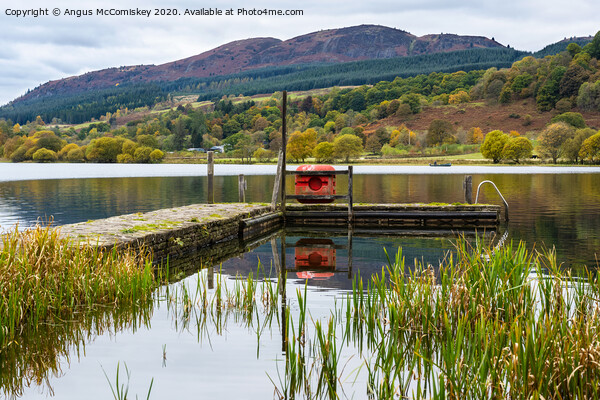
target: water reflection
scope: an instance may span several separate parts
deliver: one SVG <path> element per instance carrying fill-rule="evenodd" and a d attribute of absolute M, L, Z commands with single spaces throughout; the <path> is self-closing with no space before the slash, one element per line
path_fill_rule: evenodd
<path fill-rule="evenodd" d="M 84 310 L 54 321 L 47 321 L 34 326 L 26 324 L 22 330 L 7 347 L 0 349 L 0 390 L 6 398 L 22 397 L 28 387 L 37 387 L 40 393 L 54 394 L 52 382 L 55 378 L 61 377 L 70 368 L 72 361 L 76 363 L 85 356 L 85 345 L 92 343 L 97 336 L 108 334 L 114 335 L 124 331 L 134 333 L 140 328 L 149 328 L 155 303 L 151 300 L 144 303 L 137 303 L 133 306 Z"/>
<path fill-rule="evenodd" d="M 600 176 L 597 172 L 580 173 L 594 169 L 581 169 L 576 173 L 540 174 L 536 168 L 525 169 L 528 173 L 510 173 L 518 170 L 509 168 L 499 169 L 481 168 L 474 171 L 501 171 L 502 173 L 473 174 L 473 186 L 484 180 L 493 180 L 509 203 L 511 220 L 509 240 L 526 241 L 530 247 L 556 247 L 559 261 L 571 265 L 579 264 L 596 265 L 596 254 L 600 246 Z M 124 214 L 206 202 L 206 179 L 202 176 L 184 177 L 170 177 L 38 180 L 11 182 L 0 182 L 0 226 L 5 228 L 18 221 L 22 226 L 33 225 L 38 219 L 53 216 L 57 225 L 79 222 Z M 367 167 L 357 167 L 354 182 L 355 202 L 363 203 L 463 202 L 462 182 L 463 174 L 431 175 L 410 173 L 412 167 L 387 167 L 390 173 L 370 174 Z M 245 199 L 250 202 L 269 202 L 274 177 L 267 175 L 247 175 L 248 188 Z M 238 185 L 236 176 L 216 176 L 215 181 L 215 202 L 238 201 Z M 497 194 L 492 188 L 483 186 L 480 201 L 500 204 Z M 341 194 L 346 191 L 345 182 L 340 180 L 338 189 Z M 291 175 L 287 186 L 292 187 L 293 181 Z M 396 169 L 407 174 L 396 174 Z M 560 168 L 561 173 L 570 170 Z"/>

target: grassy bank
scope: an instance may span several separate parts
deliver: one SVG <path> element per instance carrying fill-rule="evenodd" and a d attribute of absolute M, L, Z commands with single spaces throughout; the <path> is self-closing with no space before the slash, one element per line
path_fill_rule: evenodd
<path fill-rule="evenodd" d="M 90 244 L 76 246 L 67 239 L 60 237 L 57 230 L 39 227 L 20 231 L 16 228 L 3 236 L 0 251 L 0 354 L 14 342 L 14 338 L 25 329 L 29 331 L 45 323 L 52 323 L 59 319 L 69 319 L 77 312 L 87 312 L 96 308 L 107 307 L 115 308 L 144 302 L 149 299 L 157 284 L 147 253 L 102 251 Z"/>

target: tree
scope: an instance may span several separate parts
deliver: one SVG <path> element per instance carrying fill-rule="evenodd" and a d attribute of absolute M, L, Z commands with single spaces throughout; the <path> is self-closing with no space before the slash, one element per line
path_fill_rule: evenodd
<path fill-rule="evenodd" d="M 406 104 L 410 107 L 412 114 L 416 114 L 420 112 L 421 110 L 421 98 L 418 94 L 414 93 L 410 93 L 403 95 L 400 99 L 401 103 Z"/>
<path fill-rule="evenodd" d="M 589 44 L 584 47 L 584 50 L 592 57 L 600 60 L 600 31 L 598 31 L 595 35 L 593 39 Z"/>
<path fill-rule="evenodd" d="M 376 154 L 376 153 L 380 153 L 382 145 L 382 144 L 379 140 L 376 134 L 371 134 L 367 139 L 366 141 L 365 148 L 368 152 Z"/>
<path fill-rule="evenodd" d="M 161 161 L 164 157 L 164 152 L 158 149 L 154 149 L 150 154 L 149 156 L 151 164 L 152 163 L 157 163 Z"/>
<path fill-rule="evenodd" d="M 103 163 L 113 163 L 117 161 L 117 156 L 121 153 L 122 147 L 121 143 L 114 138 L 108 137 L 102 137 L 91 141 L 86 150 L 86 157 L 89 161 Z"/>
<path fill-rule="evenodd" d="M 290 136 L 288 141 L 286 150 L 287 152 L 287 156 L 297 161 L 299 160 L 303 161 L 312 155 L 313 150 L 317 144 L 317 133 L 314 129 L 310 128 L 303 132 L 297 131 Z"/>
<path fill-rule="evenodd" d="M 543 156 L 552 158 L 553 163 L 556 164 L 558 159 L 562 154 L 562 146 L 565 141 L 574 136 L 574 128 L 563 122 L 557 122 L 546 127 L 538 137 L 538 150 Z"/>
<path fill-rule="evenodd" d="M 600 131 L 593 135 L 588 138 L 583 142 L 580 150 L 579 155 L 582 159 L 588 160 L 593 163 L 597 163 L 600 159 Z"/>
<path fill-rule="evenodd" d="M 151 135 L 137 135 L 136 140 L 139 145 L 139 146 L 143 146 L 153 148 L 153 149 L 158 148 L 158 142 L 155 136 Z"/>
<path fill-rule="evenodd" d="M 267 162 L 271 160 L 274 156 L 274 154 L 271 150 L 267 150 L 261 147 L 260 147 L 253 153 L 253 157 L 260 162 Z"/>
<path fill-rule="evenodd" d="M 339 158 L 344 158 L 346 162 L 349 162 L 350 157 L 353 157 L 361 155 L 363 151 L 362 140 L 358 137 L 349 133 L 344 135 L 340 135 L 336 137 L 333 143 L 333 151 L 334 157 Z"/>
<path fill-rule="evenodd" d="M 43 131 L 39 131 L 34 134 L 32 138 L 36 139 L 36 148 L 45 148 L 52 151 L 57 152 L 67 143 L 55 135 L 54 131 L 44 130 Z"/>
<path fill-rule="evenodd" d="M 437 119 L 432 121 L 430 125 L 427 133 L 426 140 L 428 146 L 435 146 L 450 140 L 454 133 L 454 128 L 450 122 L 443 120 Z"/>
<path fill-rule="evenodd" d="M 582 129 L 586 127 L 585 121 L 580 113 L 572 112 L 566 112 L 555 116 L 551 119 L 551 123 L 564 122 L 576 128 Z"/>
<path fill-rule="evenodd" d="M 78 145 L 74 143 L 70 143 L 63 147 L 57 154 L 59 160 L 63 161 L 67 161 L 67 156 L 69 152 L 76 149 L 81 149 Z"/>
<path fill-rule="evenodd" d="M 494 163 L 498 163 L 502 159 L 502 155 L 504 147 L 509 140 L 509 136 L 503 132 L 499 130 L 495 130 L 490 132 L 485 136 L 485 140 L 481 146 L 481 153 L 485 158 L 492 159 Z"/>
<path fill-rule="evenodd" d="M 559 91 L 561 81 L 566 71 L 566 68 L 562 66 L 558 66 L 553 69 L 542 85 L 536 96 L 536 101 L 539 111 L 548 111 L 552 109 L 560 98 Z"/>
<path fill-rule="evenodd" d="M 518 163 L 523 159 L 531 157 L 533 148 L 532 144 L 528 138 L 520 136 L 512 137 L 508 140 L 503 149 L 502 154 L 502 158 L 512 160 L 517 163 Z"/>
<path fill-rule="evenodd" d="M 150 160 L 150 154 L 152 153 L 153 149 L 150 147 L 145 146 L 141 146 L 136 149 L 134 153 L 133 158 L 136 163 L 148 163 Z"/>
<path fill-rule="evenodd" d="M 590 128 L 585 128 L 576 130 L 574 137 L 568 139 L 563 143 L 562 147 L 563 157 L 567 158 L 570 162 L 577 163 L 580 161 L 579 153 L 581 149 L 583 142 L 589 137 L 595 134 L 597 132 Z"/>
<path fill-rule="evenodd" d="M 449 98 L 448 103 L 451 104 L 456 104 L 465 103 L 470 101 L 470 97 L 466 91 L 462 90 L 460 91 L 459 91 L 455 94 L 450 95 Z"/>
<path fill-rule="evenodd" d="M 333 160 L 334 147 L 332 143 L 328 142 L 321 142 L 314 148 L 313 153 L 313 157 L 319 162 L 328 162 Z"/>
<path fill-rule="evenodd" d="M 467 143 L 472 144 L 479 144 L 483 142 L 484 135 L 480 127 L 472 127 L 467 133 Z"/>
<path fill-rule="evenodd" d="M 33 155 L 32 159 L 36 162 L 52 162 L 57 160 L 57 156 L 56 152 L 53 151 L 45 148 L 39 148 Z"/>
<path fill-rule="evenodd" d="M 600 111 L 600 79 L 593 83 L 589 82 L 584 83 L 580 86 L 577 98 L 577 104 L 580 109 L 587 111 Z"/>

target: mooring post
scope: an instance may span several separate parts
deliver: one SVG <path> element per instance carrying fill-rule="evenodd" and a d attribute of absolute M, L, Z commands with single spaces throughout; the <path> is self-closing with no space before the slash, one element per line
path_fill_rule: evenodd
<path fill-rule="evenodd" d="M 282 349 L 286 354 L 286 358 L 288 354 L 287 351 L 288 337 L 288 333 L 286 327 L 286 319 L 290 317 L 286 315 L 287 308 L 286 293 L 286 282 L 287 278 L 286 267 L 286 239 L 285 230 L 283 230 L 281 237 L 281 256 L 280 273 L 279 277 L 281 301 L 281 320 L 282 342 Z"/>
<path fill-rule="evenodd" d="M 463 186 L 465 203 L 470 204 L 472 204 L 472 176 L 468 175 L 464 177 Z"/>
<path fill-rule="evenodd" d="M 213 204 L 214 202 L 214 151 L 208 151 L 207 154 L 207 204 Z"/>
<path fill-rule="evenodd" d="M 275 178 L 273 191 L 272 195 L 271 206 L 272 211 L 275 211 L 277 205 L 277 201 L 279 197 L 279 194 L 281 182 L 282 165 L 283 153 L 281 149 L 278 157 L 277 170 Z"/>
<path fill-rule="evenodd" d="M 281 209 L 284 222 L 285 224 L 286 202 L 286 151 L 287 141 L 286 137 L 287 125 L 287 91 L 283 90 L 282 95 L 282 144 L 281 144 L 283 153 L 282 162 L 281 185 L 280 184 L 281 194 Z"/>
<path fill-rule="evenodd" d="M 243 174 L 239 174 L 241 175 L 238 175 L 238 184 L 239 202 L 244 204 L 245 200 L 245 196 L 246 182 Z"/>
<path fill-rule="evenodd" d="M 353 226 L 352 224 L 348 224 L 348 279 L 352 279 L 353 259 L 352 251 L 353 231 Z"/>
<path fill-rule="evenodd" d="M 348 221 L 351 225 L 353 222 L 353 166 L 348 166 Z"/>

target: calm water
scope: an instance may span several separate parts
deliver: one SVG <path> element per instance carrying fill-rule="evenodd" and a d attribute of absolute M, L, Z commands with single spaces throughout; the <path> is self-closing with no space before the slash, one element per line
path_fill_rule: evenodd
<path fill-rule="evenodd" d="M 365 167 L 358 165 L 355 169 L 355 202 L 384 203 L 428 202 L 463 202 L 462 181 L 465 174 L 473 175 L 474 192 L 478 183 L 484 180 L 492 180 L 500 189 L 510 205 L 510 223 L 499 231 L 507 229 L 511 240 L 525 240 L 530 247 L 556 247 L 560 260 L 568 264 L 596 265 L 596 256 L 600 247 L 600 168 L 512 167 L 476 167 L 464 166 L 445 168 L 402 166 Z M 33 225 L 38 219 L 47 220 L 52 217 L 58 225 L 202 202 L 206 201 L 205 165 L 151 165 L 147 166 L 95 165 L 86 164 L 74 165 L 0 164 L 0 226 L 6 228 L 18 223 L 22 226 Z M 215 202 L 237 201 L 237 174 L 244 173 L 248 180 L 247 202 L 269 202 L 273 184 L 273 166 L 244 166 L 216 165 Z M 488 184 L 482 188 L 480 202 L 500 203 L 499 198 Z M 341 194 L 346 190 L 346 182 L 341 177 L 337 182 Z M 71 179 L 67 178 L 98 176 L 105 178 Z M 291 176 L 287 187 L 294 187 Z M 38 176 L 38 180 L 20 180 L 33 177 Z"/>
<path fill-rule="evenodd" d="M 196 320 L 186 321 L 165 305 L 165 287 L 156 292 L 155 306 L 144 313 L 124 312 L 108 318 L 109 322 L 71 321 L 68 326 L 47 326 L 45 334 L 22 339 L 15 356 L 0 353 L 0 396 L 11 392 L 21 398 L 94 399 L 113 398 L 104 371 L 114 386 L 117 363 L 121 365 L 121 381 L 125 380 L 124 362 L 131 371 L 130 396 L 144 398 L 152 377 L 154 381 L 151 399 L 174 398 L 225 398 L 258 399 L 273 398 L 274 386 L 285 363 L 281 345 L 281 332 L 275 317 L 271 327 L 265 325 L 258 340 L 255 327 L 250 327 L 238 318 L 230 318 L 223 330 L 212 324 L 202 325 Z M 465 174 L 473 175 L 474 190 L 482 180 L 493 180 L 510 204 L 510 223 L 499 228 L 500 235 L 507 231 L 509 239 L 527 241 L 530 246 L 555 246 L 562 263 L 596 265 L 596 253 L 600 252 L 600 169 L 459 167 L 433 169 L 428 167 L 355 167 L 355 198 L 357 202 L 462 202 L 462 181 Z M 27 227 L 37 220 L 51 218 L 59 225 L 206 201 L 206 180 L 204 166 L 82 166 L 0 164 L 0 226 L 6 229 L 16 223 Z M 340 304 L 350 284 L 349 276 L 366 276 L 379 270 L 388 261 L 384 249 L 392 256 L 400 246 L 407 260 L 418 259 L 435 265 L 453 245 L 447 237 L 420 238 L 401 235 L 375 238 L 356 235 L 352 238 L 352 254 L 348 253 L 348 238 L 346 234 L 323 235 L 310 245 L 301 233 L 285 233 L 285 262 L 288 273 L 287 300 L 293 314 L 298 313 L 295 290 L 303 290 L 308 271 L 295 263 L 295 255 L 304 248 L 321 245 L 336 262 L 312 275 L 307 291 L 310 314 L 315 320 L 328 317 L 334 301 Z M 237 173 L 246 173 L 248 182 L 247 201 L 269 202 L 274 178 L 272 165 L 257 169 L 241 166 L 217 166 L 215 202 L 237 201 Z M 231 285 L 235 280 L 231 276 L 255 272 L 260 258 L 264 272 L 273 268 L 276 252 L 282 253 L 282 234 L 277 233 L 250 252 L 223 262 L 222 270 Z M 344 390 L 348 398 L 366 399 L 364 371 L 351 376 L 350 371 L 360 371 L 361 359 L 353 348 L 345 348 L 341 361 L 347 363 Z M 184 284 L 194 291 L 198 275 L 192 275 L 169 288 L 179 290 Z M 489 187 L 483 191 L 480 201 L 500 204 L 496 194 Z M 347 189 L 341 177 L 337 182 L 341 193 Z M 37 180 L 18 180 L 32 177 Z"/>

